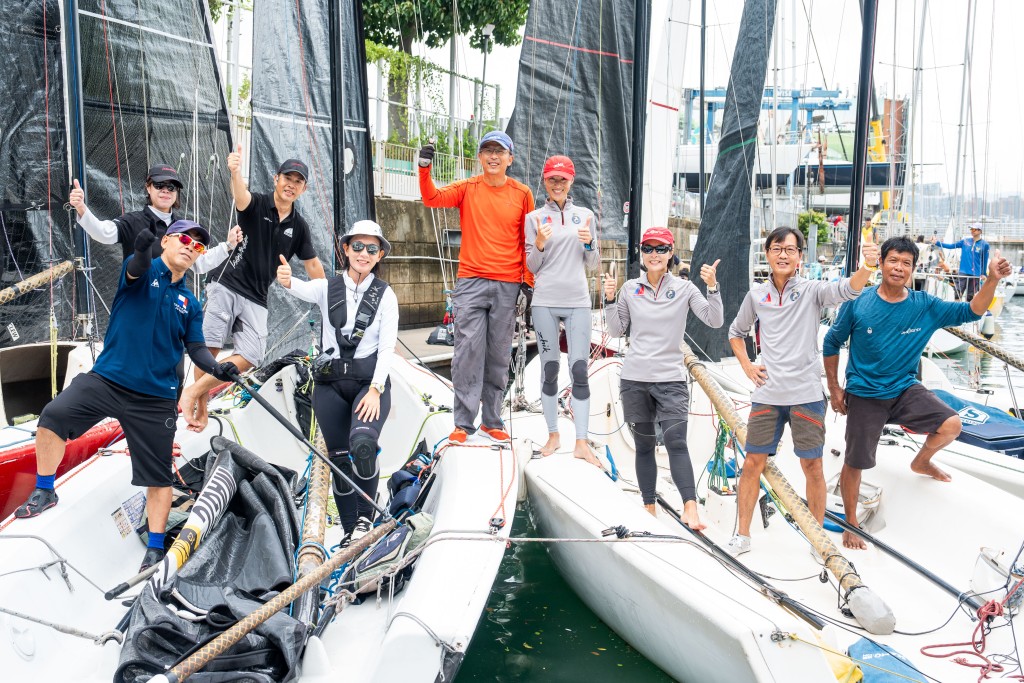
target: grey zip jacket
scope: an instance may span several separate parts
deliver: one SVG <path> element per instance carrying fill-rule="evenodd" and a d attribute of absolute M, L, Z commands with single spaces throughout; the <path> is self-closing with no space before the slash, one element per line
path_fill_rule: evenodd
<path fill-rule="evenodd" d="M 609 306 L 606 312 L 607 332 L 613 337 L 620 337 L 629 329 L 630 344 L 623 362 L 621 378 L 634 381 L 653 382 L 687 380 L 687 373 L 683 360 L 683 349 L 687 315 L 690 310 L 709 327 L 718 328 L 724 324 L 724 308 L 720 292 L 704 297 L 693 283 L 666 272 L 656 289 L 643 272 L 639 278 L 626 281 L 619 291 L 615 305 Z"/>
<path fill-rule="evenodd" d="M 770 278 L 765 282 L 754 285 L 743 300 L 736 317 L 729 329 L 729 338 L 745 338 L 750 334 L 755 322 L 759 321 L 761 360 L 768 374 L 767 382 L 753 391 L 751 398 L 755 402 L 778 406 L 787 406 L 819 401 L 823 399 L 821 354 L 818 338 L 822 307 L 834 305 L 857 298 L 861 294 L 851 286 L 849 278 L 836 281 L 809 280 L 796 275 L 787 281 L 780 293 Z"/>
<path fill-rule="evenodd" d="M 591 298 L 585 270 L 596 270 L 601 262 L 596 238 L 590 248 L 580 242 L 577 233 L 590 219 L 592 236 L 597 226 L 592 210 L 575 206 L 569 196 L 561 209 L 549 198 L 544 206 L 529 213 L 525 220 L 526 267 L 535 275 L 535 281 L 532 305 L 547 307 L 591 307 Z M 547 221 L 552 227 L 552 236 L 545 242 L 543 252 L 535 247 L 539 226 Z"/>

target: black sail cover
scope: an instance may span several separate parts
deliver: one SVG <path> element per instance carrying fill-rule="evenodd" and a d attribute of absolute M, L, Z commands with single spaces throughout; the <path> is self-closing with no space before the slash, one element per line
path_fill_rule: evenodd
<path fill-rule="evenodd" d="M 273 175 L 282 161 L 292 157 L 304 161 L 311 171 L 306 190 L 296 205 L 311 227 L 314 247 L 329 276 L 337 264 L 335 256 L 336 237 L 343 234 L 354 221 L 374 217 L 372 175 L 367 117 L 365 48 L 361 27 L 361 8 L 352 0 L 339 1 L 341 31 L 332 31 L 330 0 L 256 0 L 254 7 L 253 51 L 252 100 L 253 120 L 249 187 L 255 192 L 273 192 Z M 265 361 L 270 361 L 295 348 L 308 348 L 311 338 L 319 340 L 303 322 L 308 319 L 315 323 L 319 313 L 277 287 L 271 287 L 269 295 L 268 346 Z M 344 181 L 344 225 L 335 225 L 335 177 L 332 159 L 335 125 L 332 113 L 332 85 L 336 79 L 341 88 L 344 111 L 345 176 Z M 344 66 L 334 79 L 331 70 L 331 38 L 340 40 Z M 302 277 L 301 266 L 295 272 Z"/>
<path fill-rule="evenodd" d="M 221 437 L 214 437 L 206 465 L 208 474 L 218 453 L 238 484 L 222 516 L 209 529 L 194 553 L 157 595 L 148 581 L 133 607 L 114 682 L 121 683 L 141 683 L 165 671 L 201 644 L 223 633 L 238 620 L 257 609 L 293 582 L 293 557 L 300 539 L 300 516 L 291 496 L 296 474 L 274 467 L 240 446 Z M 271 683 L 296 680 L 307 627 L 284 611 L 274 615 L 191 678 L 195 681 L 250 681 L 254 683 Z"/>
<path fill-rule="evenodd" d="M 538 0 L 530 3 L 521 55 L 515 107 L 507 131 L 515 145 L 515 160 L 509 173 L 529 186 L 540 204 L 545 196 L 541 177 L 544 161 L 550 156 L 563 153 L 573 159 L 576 171 L 572 194 L 575 202 L 596 212 L 600 238 L 625 240 L 624 206 L 628 200 L 631 139 L 631 97 L 633 41 L 633 0 L 614 0 L 568 4 L 554 0 Z"/>
<path fill-rule="evenodd" d="M 0 287 L 6 287 L 74 256 L 69 214 L 63 209 L 67 191 L 68 163 L 62 55 L 61 0 L 5 0 L 0 3 L 0 54 L 6 55 L 6 63 L 0 71 L 0 178 Z M 42 288 L 0 306 L 0 347 L 48 339 L 51 302 L 50 287 Z M 53 308 L 59 331 L 70 330 L 74 317 L 72 276 L 54 282 Z"/>
<path fill-rule="evenodd" d="M 732 354 L 728 341 L 728 328 L 749 288 L 750 270 L 749 266 L 752 174 L 756 158 L 758 123 L 775 15 L 776 0 L 746 0 L 733 59 L 727 91 L 719 150 L 707 194 L 705 209 L 690 267 L 695 273 L 702 264 L 710 264 L 721 258 L 717 271 L 724 303 L 725 325 L 713 330 L 692 316 L 687 322 L 687 335 L 696 352 L 716 361 Z M 703 292 L 707 288 L 701 279 L 695 277 L 694 282 Z"/>

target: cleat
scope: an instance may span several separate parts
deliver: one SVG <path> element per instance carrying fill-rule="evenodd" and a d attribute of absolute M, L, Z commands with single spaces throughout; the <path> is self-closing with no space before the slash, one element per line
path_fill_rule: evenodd
<path fill-rule="evenodd" d="M 27 501 L 21 506 L 16 509 L 14 515 L 17 518 L 32 518 L 53 507 L 58 503 L 58 497 L 54 489 L 46 489 L 36 488 L 30 495 Z"/>

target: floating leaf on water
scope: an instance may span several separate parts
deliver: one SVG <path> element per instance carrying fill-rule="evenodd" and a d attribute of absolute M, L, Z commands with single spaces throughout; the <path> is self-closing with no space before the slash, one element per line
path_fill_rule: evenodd
<path fill-rule="evenodd" d="M 606 648 L 600 647 L 598 647 L 597 650 L 600 651 L 607 651 Z"/>
<path fill-rule="evenodd" d="M 591 654 L 595 656 L 600 656 L 600 653 L 595 651 L 592 651 Z"/>
<path fill-rule="evenodd" d="M 530 644 L 524 642 L 523 645 L 524 648 L 529 649 L 533 649 L 533 647 L 529 645 Z"/>

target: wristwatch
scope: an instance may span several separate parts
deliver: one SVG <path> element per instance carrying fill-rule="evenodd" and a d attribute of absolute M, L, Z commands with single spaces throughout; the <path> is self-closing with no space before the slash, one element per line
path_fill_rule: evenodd
<path fill-rule="evenodd" d="M 386 385 L 382 383 L 370 383 L 370 387 L 377 390 L 379 394 L 383 395 L 386 389 Z"/>
<path fill-rule="evenodd" d="M 715 294 L 719 293 L 719 283 L 718 285 L 717 281 L 715 285 L 711 285 L 707 287 L 707 294 Z"/>

